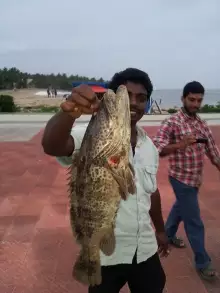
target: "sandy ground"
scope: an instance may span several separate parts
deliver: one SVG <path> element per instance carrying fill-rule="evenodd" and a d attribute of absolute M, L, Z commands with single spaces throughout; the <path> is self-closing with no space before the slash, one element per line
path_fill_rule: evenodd
<path fill-rule="evenodd" d="M 50 106 L 59 106 L 64 99 L 63 97 L 52 98 L 48 98 L 46 94 L 45 96 L 36 95 L 37 92 L 42 91 L 44 90 L 40 89 L 22 89 L 24 90 L 10 91 L 1 91 L 0 94 L 8 94 L 13 96 L 15 104 L 22 107 L 32 107 L 41 105 Z"/>
<path fill-rule="evenodd" d="M 22 89 L 24 90 L 10 91 L 0 91 L 0 95 L 3 94 L 8 94 L 13 96 L 16 105 L 22 107 L 28 107 L 33 108 L 39 106 L 57 106 L 59 107 L 61 103 L 65 100 L 62 95 L 68 93 L 66 92 L 60 92 L 60 94 L 58 90 L 58 94 L 57 98 L 48 98 L 46 93 L 46 89 Z M 153 108 L 154 109 L 153 114 L 159 114 L 157 109 Z M 163 114 L 168 114 L 168 112 L 164 109 L 163 108 L 162 113 Z M 45 95 L 42 95 L 42 92 L 45 92 Z M 38 95 L 35 94 L 39 93 L 38 94 Z"/>

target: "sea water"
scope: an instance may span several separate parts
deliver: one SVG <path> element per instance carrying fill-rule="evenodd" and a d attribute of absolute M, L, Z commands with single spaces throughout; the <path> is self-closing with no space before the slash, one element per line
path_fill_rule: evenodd
<path fill-rule="evenodd" d="M 161 90 L 157 89 L 159 90 L 155 90 L 152 95 L 152 99 L 157 101 L 158 105 L 161 99 L 161 102 L 160 107 L 163 108 L 180 107 L 181 105 L 181 100 L 182 90 L 170 89 L 172 90 L 164 89 L 166 90 Z M 203 104 L 216 105 L 219 101 L 220 103 L 220 89 L 216 90 L 212 90 L 214 89 L 210 90 L 206 90 L 206 92 L 204 98 Z"/>

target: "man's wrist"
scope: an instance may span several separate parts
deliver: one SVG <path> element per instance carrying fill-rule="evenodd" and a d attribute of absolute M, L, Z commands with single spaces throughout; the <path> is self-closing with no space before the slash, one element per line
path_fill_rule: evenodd
<path fill-rule="evenodd" d="M 164 222 L 161 214 L 161 219 L 158 219 L 158 220 L 154 225 L 156 233 L 164 233 L 165 231 L 165 227 Z"/>
<path fill-rule="evenodd" d="M 71 112 L 65 111 L 60 107 L 59 112 L 66 116 L 71 118 L 73 121 L 73 122 L 79 117 L 75 117 L 77 116 L 75 112 Z"/>
<path fill-rule="evenodd" d="M 76 119 L 80 117 L 82 113 L 80 108 L 78 107 L 70 101 L 67 99 L 66 101 L 60 104 L 60 111 L 61 111 L 67 115 L 71 117 L 75 120 Z"/>
<path fill-rule="evenodd" d="M 157 234 L 161 233 L 165 233 L 165 227 L 162 227 L 158 229 L 155 229 L 156 233 L 159 233 Z"/>
<path fill-rule="evenodd" d="M 155 215 L 152 214 L 152 212 L 150 212 L 150 216 L 155 229 L 156 233 L 164 233 L 165 231 L 165 227 L 162 215 L 162 212 L 161 215 L 157 214 L 155 218 Z"/>
<path fill-rule="evenodd" d="M 182 150 L 186 148 L 187 147 L 185 143 L 184 145 L 183 142 L 179 142 L 175 144 L 176 148 L 176 150 L 181 150 L 182 148 Z"/>

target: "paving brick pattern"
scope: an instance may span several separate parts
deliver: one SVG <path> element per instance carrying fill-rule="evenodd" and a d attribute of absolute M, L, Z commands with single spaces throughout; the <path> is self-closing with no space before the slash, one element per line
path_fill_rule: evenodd
<path fill-rule="evenodd" d="M 58 165 L 54 158 L 44 155 L 40 145 L 42 131 L 28 142 L 0 142 L 0 293 L 83 293 L 87 292 L 86 288 L 72 279 L 71 274 L 73 263 L 76 257 L 77 249 L 73 239 L 69 225 L 68 204 L 66 189 L 66 170 Z M 200 195 L 201 212 L 206 228 L 207 247 L 213 260 L 215 267 L 220 271 L 220 176 L 213 166 L 207 160 L 205 168 L 204 182 Z M 167 275 L 166 293 L 220 293 L 220 279 L 213 284 L 203 283 L 198 276 L 193 268 L 192 255 L 190 248 L 183 250 L 172 250 L 170 257 L 162 261 Z M 162 197 L 164 217 L 166 217 L 174 199 L 172 192 L 167 180 L 167 160 L 161 160 L 161 164 L 158 179 L 160 189 Z M 219 145 L 220 143 L 219 127 L 211 127 Z M 156 127 L 147 127 L 147 131 L 150 136 L 156 132 Z M 186 238 L 182 227 L 180 227 L 180 235 Z M 129 292 L 127 288 L 123 288 L 121 292 Z"/>

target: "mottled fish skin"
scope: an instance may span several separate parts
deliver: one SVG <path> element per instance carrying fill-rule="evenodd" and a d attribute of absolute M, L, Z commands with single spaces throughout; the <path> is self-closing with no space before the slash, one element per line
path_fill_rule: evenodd
<path fill-rule="evenodd" d="M 116 94 L 111 90 L 107 91 L 103 98 L 99 111 L 92 117 L 85 133 L 79 153 L 73 156 L 73 163 L 70 170 L 70 209 L 71 225 L 78 243 L 81 247 L 80 254 L 73 269 L 73 274 L 76 279 L 82 283 L 89 285 L 97 285 L 101 283 L 100 249 L 107 255 L 113 254 L 115 246 L 114 229 L 117 212 L 121 198 L 126 199 L 128 192 L 132 193 L 136 193 L 133 175 L 133 170 L 129 163 L 130 141 L 131 130 L 130 125 L 130 109 L 128 93 L 126 87 L 122 85 L 118 89 Z"/>

